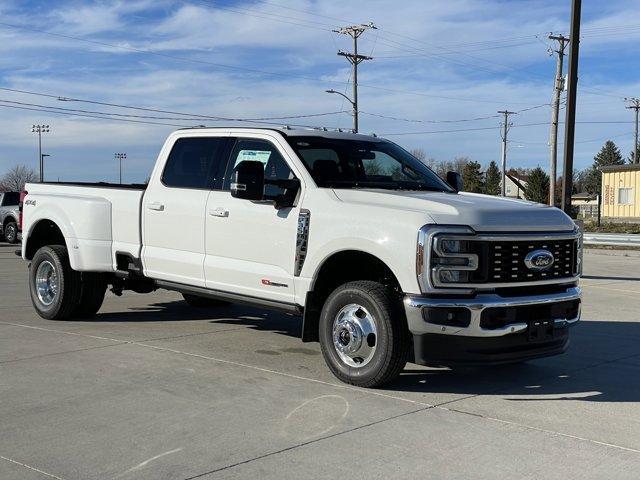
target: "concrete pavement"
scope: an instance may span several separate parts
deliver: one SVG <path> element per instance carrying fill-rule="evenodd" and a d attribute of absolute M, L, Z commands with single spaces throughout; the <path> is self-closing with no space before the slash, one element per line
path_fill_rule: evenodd
<path fill-rule="evenodd" d="M 341 384 L 326 369 L 317 345 L 299 342 L 300 323 L 297 317 L 238 306 L 206 311 L 189 308 L 176 294 L 162 291 L 148 295 L 109 296 L 96 320 L 60 322 L 41 320 L 32 310 L 26 284 L 26 265 L 12 254 L 15 247 L 0 245 L 0 479 L 35 479 L 340 478 L 546 478 L 637 478 L 640 463 L 640 258 L 586 253 L 585 265 L 583 321 L 574 328 L 571 348 L 567 354 L 508 367 L 454 371 L 409 365 L 399 380 L 385 389 L 367 390 Z"/>

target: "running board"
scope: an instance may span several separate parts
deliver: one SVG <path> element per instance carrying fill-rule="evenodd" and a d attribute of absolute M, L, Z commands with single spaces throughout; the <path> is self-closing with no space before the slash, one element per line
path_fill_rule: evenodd
<path fill-rule="evenodd" d="M 208 298 L 253 306 L 295 314 L 303 314 L 303 309 L 300 305 L 271 300 L 228 292 L 187 285 L 163 280 L 155 280 L 156 286 L 164 289 Z"/>

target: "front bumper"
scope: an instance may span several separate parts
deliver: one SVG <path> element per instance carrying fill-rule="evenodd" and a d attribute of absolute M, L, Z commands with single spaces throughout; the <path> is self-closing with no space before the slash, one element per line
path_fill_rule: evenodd
<path fill-rule="evenodd" d="M 404 302 L 408 326 L 414 337 L 414 354 L 416 363 L 428 365 L 458 365 L 506 363 L 562 353 L 567 349 L 569 338 L 568 327 L 579 321 L 580 311 L 581 289 L 577 287 L 571 287 L 561 292 L 529 296 L 505 297 L 494 294 L 480 294 L 473 298 L 433 298 L 406 294 Z M 437 319 L 430 317 L 434 312 L 457 312 L 448 325 L 439 314 Z"/>

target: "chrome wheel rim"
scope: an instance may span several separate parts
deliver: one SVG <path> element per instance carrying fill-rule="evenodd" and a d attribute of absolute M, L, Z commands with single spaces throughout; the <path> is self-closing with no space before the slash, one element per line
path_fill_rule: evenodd
<path fill-rule="evenodd" d="M 36 292 L 39 300 L 43 305 L 47 306 L 51 305 L 54 301 L 58 292 L 58 278 L 56 270 L 53 264 L 49 261 L 45 259 L 38 267 L 35 277 Z"/>
<path fill-rule="evenodd" d="M 367 365 L 371 360 L 375 353 L 377 341 L 377 332 L 375 320 L 368 310 L 362 306 L 357 304 L 350 304 L 343 307 L 337 314 L 334 319 L 332 333 L 334 349 L 343 362 L 352 367 L 357 368 L 361 368 Z"/>

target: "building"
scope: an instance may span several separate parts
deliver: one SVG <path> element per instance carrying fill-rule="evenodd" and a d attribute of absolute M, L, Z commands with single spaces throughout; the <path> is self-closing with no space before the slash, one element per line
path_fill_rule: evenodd
<path fill-rule="evenodd" d="M 572 195 L 572 205 L 578 209 L 578 218 L 587 219 L 593 218 L 597 218 L 598 212 L 598 203 L 597 196 L 585 192 Z"/>
<path fill-rule="evenodd" d="M 640 165 L 636 164 L 625 164 L 600 167 L 602 174 L 602 218 L 608 221 L 614 221 L 640 223 Z"/>
<path fill-rule="evenodd" d="M 513 173 L 506 173 L 505 195 L 506 197 L 517 198 L 525 198 L 525 193 L 527 185 L 527 177 Z"/>

